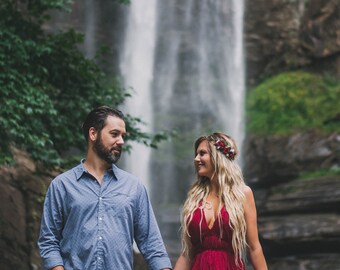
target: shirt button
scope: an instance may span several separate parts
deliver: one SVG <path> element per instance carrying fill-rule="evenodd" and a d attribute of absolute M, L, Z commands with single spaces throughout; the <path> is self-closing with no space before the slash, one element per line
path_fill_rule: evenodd
<path fill-rule="evenodd" d="M 103 237 L 99 236 L 99 240 L 102 240 L 102 238 Z"/>

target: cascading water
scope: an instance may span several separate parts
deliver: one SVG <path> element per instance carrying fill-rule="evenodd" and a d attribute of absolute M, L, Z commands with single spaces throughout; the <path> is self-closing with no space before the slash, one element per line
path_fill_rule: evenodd
<path fill-rule="evenodd" d="M 149 132 L 152 131 L 151 90 L 154 72 L 153 67 L 155 44 L 155 24 L 156 0 L 140 0 L 136 1 L 132 1 L 128 10 L 127 21 L 127 29 L 120 65 L 122 75 L 124 79 L 125 85 L 132 89 L 132 97 L 127 100 L 126 105 L 125 112 L 135 117 L 139 117 L 146 124 L 143 131 Z M 126 156 L 125 161 L 125 168 L 142 179 L 148 188 L 149 182 L 149 166 L 150 150 L 144 145 L 133 143 L 131 156 Z"/>
<path fill-rule="evenodd" d="M 144 179 L 150 180 L 147 184 L 164 239 L 171 255 L 175 257 L 180 251 L 178 237 L 180 206 L 184 201 L 188 189 L 194 178 L 193 163 L 193 143 L 198 136 L 216 131 L 222 131 L 234 136 L 241 150 L 244 137 L 243 125 L 244 91 L 243 18 L 244 4 L 242 0 L 211 0 L 163 1 L 139 0 L 131 2 L 128 15 L 128 24 L 121 66 L 122 75 L 127 86 L 131 86 L 135 91 L 133 98 L 127 103 L 126 112 L 141 118 L 148 123 L 149 131 L 171 130 L 177 132 L 177 136 L 164 143 L 156 150 L 139 147 L 134 147 L 131 158 L 126 161 L 127 169 Z"/>
<path fill-rule="evenodd" d="M 85 7 L 84 12 L 85 10 L 85 18 L 86 16 L 85 23 L 85 35 L 84 46 L 86 54 L 89 58 L 94 58 L 96 53 L 96 48 L 97 50 L 95 43 L 96 39 L 95 38 L 95 31 L 96 21 L 95 21 L 97 17 L 96 14 L 96 4 L 95 6 L 92 0 L 86 0 L 85 2 L 84 0 Z"/>

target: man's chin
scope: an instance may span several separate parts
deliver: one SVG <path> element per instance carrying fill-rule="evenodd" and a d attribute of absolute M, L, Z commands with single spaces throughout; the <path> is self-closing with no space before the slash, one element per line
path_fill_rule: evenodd
<path fill-rule="evenodd" d="M 120 154 L 118 155 L 112 155 L 110 159 L 112 164 L 113 162 L 114 164 L 118 162 L 120 158 Z"/>

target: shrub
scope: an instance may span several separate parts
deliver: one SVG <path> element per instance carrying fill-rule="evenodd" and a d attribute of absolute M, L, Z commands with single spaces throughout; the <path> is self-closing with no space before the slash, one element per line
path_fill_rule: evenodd
<path fill-rule="evenodd" d="M 248 132 L 259 134 L 289 134 L 295 131 L 300 130 L 318 129 L 327 132 L 340 131 L 340 108 L 339 104 L 340 96 L 340 83 L 337 79 L 326 76 L 325 77 L 301 71 L 280 74 L 265 81 L 250 92 L 247 97 L 246 104 L 247 126 Z"/>
<path fill-rule="evenodd" d="M 47 0 L 27 1 L 1 0 L 0 5 L 0 136 L 0 164 L 7 164 L 13 162 L 10 145 L 28 151 L 36 161 L 40 161 L 45 165 L 51 166 L 60 165 L 62 161 L 61 153 L 71 147 L 84 149 L 85 144 L 81 130 L 81 125 L 88 112 L 93 108 L 99 105 L 108 105 L 118 107 L 128 95 L 117 81 L 109 81 L 93 59 L 87 59 L 78 48 L 83 41 L 83 36 L 73 30 L 51 34 L 45 33 L 42 29 L 42 25 L 47 21 L 46 11 L 56 8 L 62 8 L 73 2 L 69 0 Z M 153 135 L 142 132 L 137 126 L 143 122 L 139 119 L 128 115 L 127 125 L 131 140 L 154 146 L 166 136 L 162 133 Z M 127 0 L 118 0 L 123 3 Z"/>

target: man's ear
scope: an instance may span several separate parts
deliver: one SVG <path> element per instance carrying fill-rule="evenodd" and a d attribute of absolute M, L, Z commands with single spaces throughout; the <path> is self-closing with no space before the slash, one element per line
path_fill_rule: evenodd
<path fill-rule="evenodd" d="M 97 134 L 98 134 L 97 130 L 93 127 L 92 126 L 89 130 L 89 140 L 91 141 L 95 141 L 97 138 Z"/>

